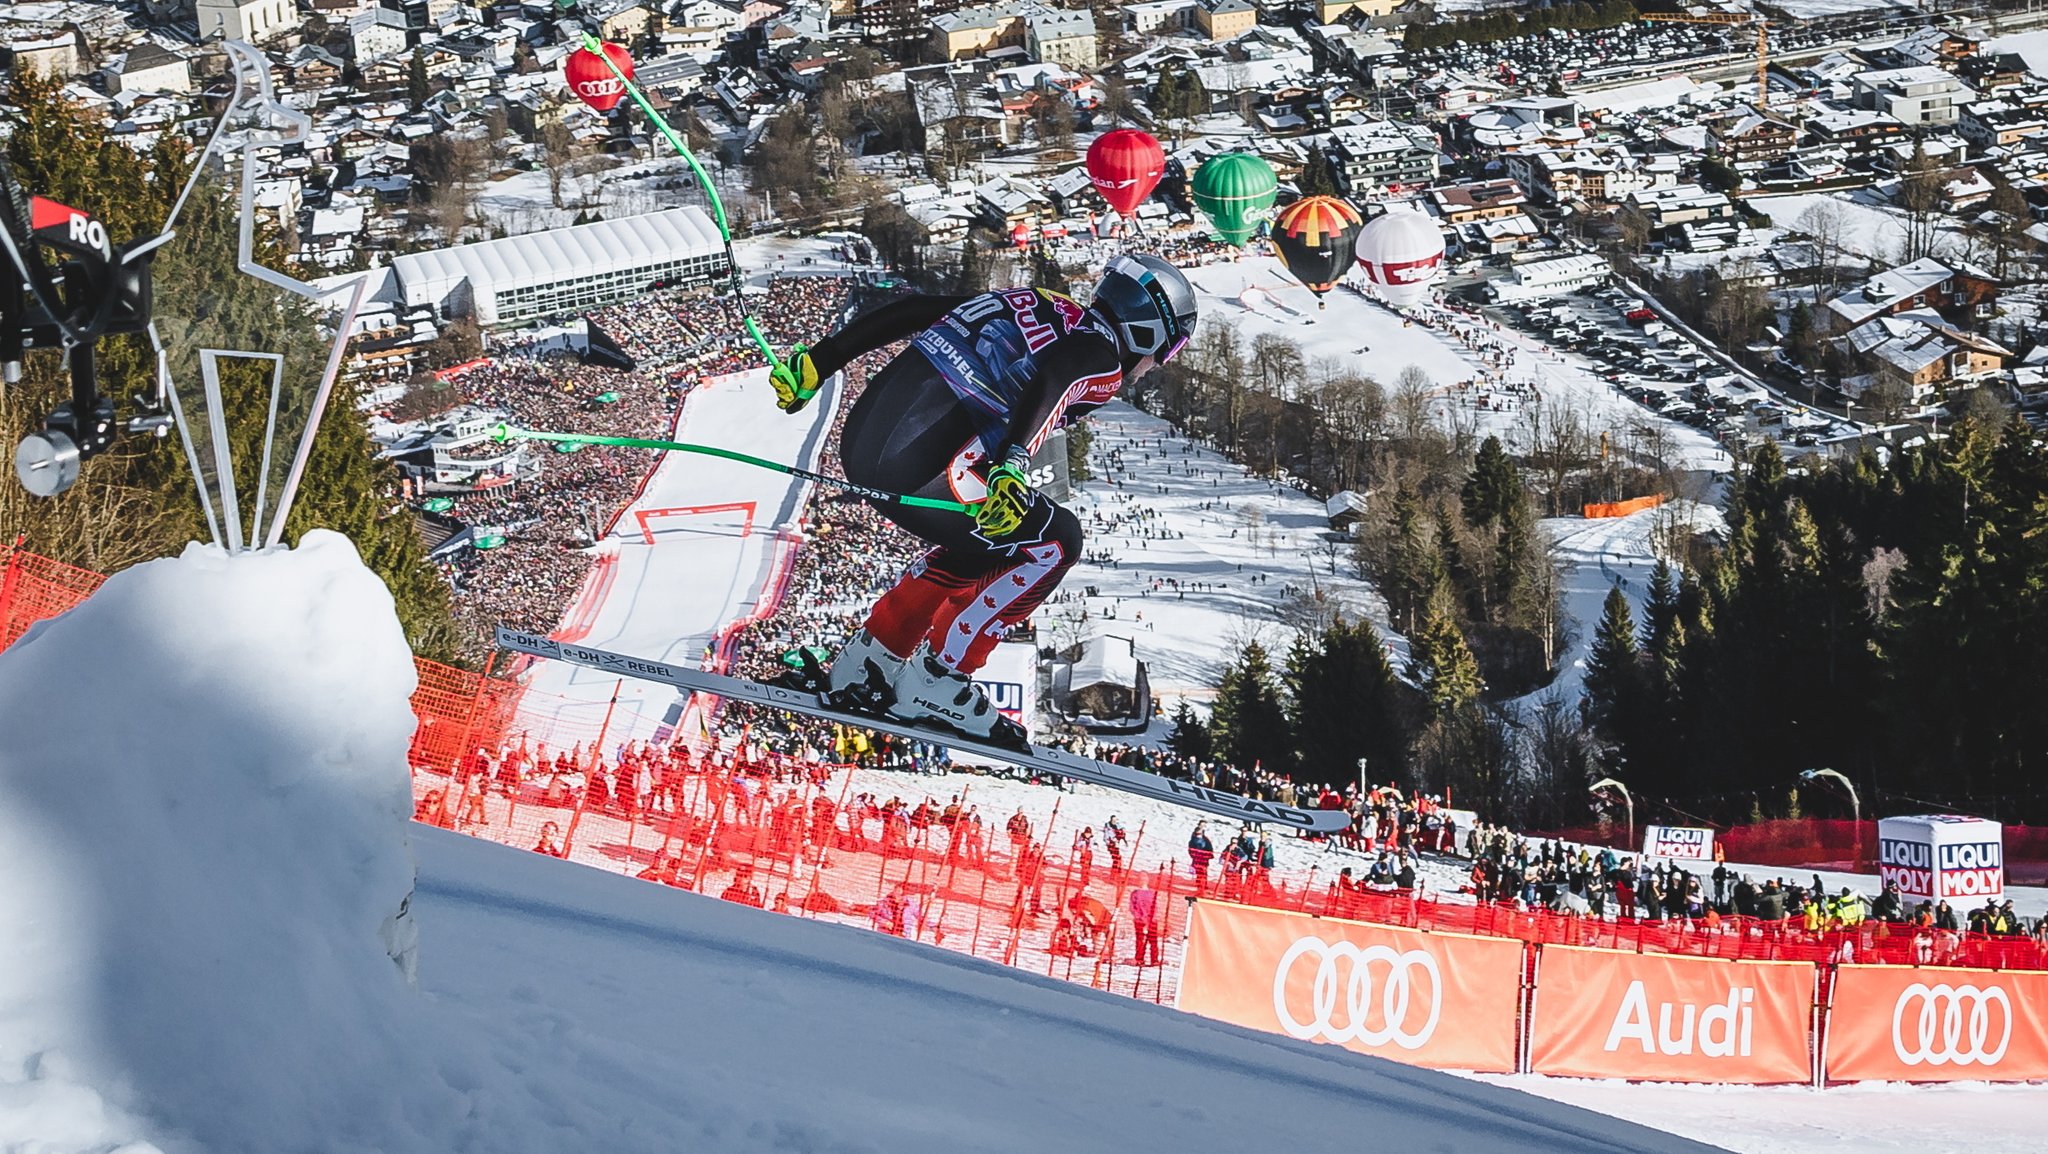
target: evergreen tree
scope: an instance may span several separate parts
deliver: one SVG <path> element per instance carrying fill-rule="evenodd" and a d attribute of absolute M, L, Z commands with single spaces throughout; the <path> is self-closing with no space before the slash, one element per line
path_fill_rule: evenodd
<path fill-rule="evenodd" d="M 1214 703 L 1211 727 L 1218 758 L 1247 771 L 1258 765 L 1269 771 L 1285 771 L 1289 766 L 1291 741 L 1285 712 L 1274 673 L 1265 649 L 1256 642 L 1247 643 L 1226 671 Z"/>
<path fill-rule="evenodd" d="M 1303 196 L 1337 196 L 1341 192 L 1336 171 L 1324 149 L 1311 147 L 1297 185 Z"/>
<path fill-rule="evenodd" d="M 1173 731 L 1167 742 L 1169 750 L 1180 757 L 1198 761 L 1210 761 L 1214 755 L 1211 727 L 1195 712 L 1187 700 L 1183 697 L 1172 719 Z"/>
<path fill-rule="evenodd" d="M 1030 262 L 1032 287 L 1065 294 L 1072 290 L 1066 273 L 1048 245 L 1037 245 L 1031 251 Z"/>
<path fill-rule="evenodd" d="M 1183 96 L 1180 69 L 1169 62 L 1163 65 L 1155 82 L 1152 97 L 1152 106 L 1162 118 L 1176 118 L 1181 114 Z"/>
<path fill-rule="evenodd" d="M 1642 703 L 1640 655 L 1635 626 L 1627 598 L 1616 583 L 1603 602 L 1603 613 L 1587 655 L 1584 686 L 1588 719 L 1609 738 L 1624 741 Z"/>
<path fill-rule="evenodd" d="M 1210 108 L 1210 96 L 1199 74 L 1191 69 L 1184 74 L 1180 89 L 1177 116 L 1182 119 L 1190 119 L 1207 114 Z"/>
<path fill-rule="evenodd" d="M 1660 649 L 1678 623 L 1680 609 L 1678 580 L 1667 561 L 1660 558 L 1652 572 L 1649 592 L 1644 604 L 1644 629 L 1642 644 L 1645 651 L 1654 652 Z"/>
<path fill-rule="evenodd" d="M 952 291 L 957 295 L 973 295 L 987 290 L 989 283 L 989 260 L 974 238 L 970 236 L 962 243 L 957 274 Z"/>
<path fill-rule="evenodd" d="M 1518 471 L 1505 452 L 1497 436 L 1488 436 L 1477 451 L 1472 469 L 1461 491 L 1461 504 L 1466 524 L 1489 529 L 1513 506 L 1521 504 L 1524 491 Z"/>
<path fill-rule="evenodd" d="M 1440 579 L 1429 599 L 1421 627 L 1410 639 L 1410 677 L 1422 686 L 1433 715 L 1440 719 L 1475 702 L 1483 688 L 1477 663 L 1457 623 L 1453 596 L 1447 579 Z"/>
<path fill-rule="evenodd" d="M 26 533 L 34 548 L 71 563 L 108 572 L 148 558 L 176 553 L 207 530 L 178 440 L 128 437 L 94 461 L 64 500 L 22 504 L 17 486 L 0 487 L 0 537 Z M 353 538 L 365 561 L 388 584 L 415 651 L 435 659 L 454 656 L 447 590 L 426 557 L 409 514 L 397 508 L 392 467 L 376 460 L 351 389 L 337 385 L 321 424 L 285 532 L 290 543 L 315 526 L 336 529 Z M 57 85 L 18 68 L 11 78 L 7 157 L 24 183 L 43 195 L 93 211 L 122 242 L 160 229 L 190 172 L 190 153 L 173 133 L 142 155 L 108 135 L 101 118 L 68 101 Z M 214 317 L 246 316 L 251 309 L 275 309 L 273 293 L 232 265 L 232 250 L 220 245 L 199 265 L 201 248 L 172 241 L 155 259 L 155 295 L 159 316 L 176 316 L 195 331 Z M 244 359 L 222 363 L 221 381 L 242 493 L 253 497 L 269 397 L 269 376 Z M 22 386 L 0 390 L 0 420 L 13 438 L 69 389 L 55 357 L 30 354 Z M 149 389 L 155 361 L 145 343 L 127 338 L 101 341 L 98 367 L 106 394 L 126 397 Z M 202 184 L 184 208 L 180 236 L 233 236 L 235 208 L 217 187 Z M 258 221 L 256 258 L 267 268 L 290 269 L 289 261 L 269 221 Z M 324 339 L 303 316 L 298 324 L 273 324 L 279 339 L 318 343 L 311 363 L 324 359 Z M 204 338 L 185 331 L 186 342 Z"/>
<path fill-rule="evenodd" d="M 415 112 L 419 111 L 431 94 L 430 83 L 425 63 L 423 46 L 415 45 L 408 66 L 408 93 L 411 109 Z"/>
<path fill-rule="evenodd" d="M 1331 784 L 1352 779 L 1360 758 L 1379 771 L 1390 771 L 1401 765 L 1406 744 L 1400 698 L 1402 692 L 1377 631 L 1366 621 L 1351 623 L 1340 616 L 1319 634 L 1301 634 L 1290 648 L 1284 679 L 1290 695 L 1289 719 L 1305 780 Z"/>

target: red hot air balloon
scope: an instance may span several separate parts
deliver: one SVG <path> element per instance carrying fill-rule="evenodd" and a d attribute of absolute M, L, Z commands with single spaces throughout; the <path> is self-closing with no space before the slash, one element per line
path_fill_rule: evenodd
<path fill-rule="evenodd" d="M 565 70 L 566 79 L 571 90 L 590 107 L 602 113 L 609 113 L 626 96 L 626 86 L 601 57 L 585 48 L 579 48 L 566 59 Z M 603 44 L 604 53 L 626 79 L 634 77 L 634 67 L 629 53 L 622 45 L 607 42 Z"/>
<path fill-rule="evenodd" d="M 1164 171 L 1164 152 L 1158 140 L 1145 131 L 1125 128 L 1107 132 L 1092 143 L 1087 153 L 1086 168 L 1091 181 L 1110 206 L 1122 216 L 1129 217 L 1157 186 Z"/>

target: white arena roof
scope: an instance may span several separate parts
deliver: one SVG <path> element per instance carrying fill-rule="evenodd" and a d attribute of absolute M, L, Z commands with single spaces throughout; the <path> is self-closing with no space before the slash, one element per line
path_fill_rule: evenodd
<path fill-rule="evenodd" d="M 723 252 L 724 243 L 713 221 L 699 208 L 692 206 L 610 221 L 604 221 L 399 256 L 393 262 L 406 307 L 439 306 L 466 280 L 477 297 L 496 298 L 515 290 L 603 275 L 628 268 Z"/>

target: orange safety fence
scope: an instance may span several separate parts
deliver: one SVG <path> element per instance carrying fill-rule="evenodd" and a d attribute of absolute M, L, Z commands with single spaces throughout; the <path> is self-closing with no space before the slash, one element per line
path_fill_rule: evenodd
<path fill-rule="evenodd" d="M 1661 505 L 1666 498 L 1662 495 L 1652 495 L 1618 502 L 1604 503 L 1588 503 L 1583 506 L 1582 516 L 1587 519 L 1612 518 L 1624 517 L 1640 511 Z"/>

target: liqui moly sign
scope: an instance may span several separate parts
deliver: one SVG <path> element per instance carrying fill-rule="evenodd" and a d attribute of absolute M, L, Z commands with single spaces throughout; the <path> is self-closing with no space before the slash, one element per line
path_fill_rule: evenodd
<path fill-rule="evenodd" d="M 1964 901 L 1972 905 L 2004 897 L 2002 827 L 1994 821 L 1948 815 L 1883 818 L 1879 824 L 1879 861 L 1881 880 L 1896 886 L 1903 899 Z"/>
<path fill-rule="evenodd" d="M 1651 825 L 1646 828 L 1643 853 L 1645 857 L 1676 859 L 1690 861 L 1709 862 L 1713 860 L 1713 847 L 1714 831 L 1708 828 L 1680 827 Z"/>

